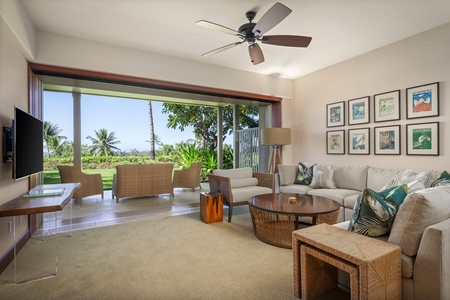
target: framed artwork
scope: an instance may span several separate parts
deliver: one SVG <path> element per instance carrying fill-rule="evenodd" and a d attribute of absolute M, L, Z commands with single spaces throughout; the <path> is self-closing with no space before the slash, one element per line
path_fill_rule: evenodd
<path fill-rule="evenodd" d="M 327 154 L 345 154 L 345 131 L 343 130 L 338 130 L 334 131 L 327 131 Z"/>
<path fill-rule="evenodd" d="M 434 83 L 429 84 L 408 88 L 406 89 L 407 105 L 407 119 L 436 116 L 439 116 L 439 81 Z"/>
<path fill-rule="evenodd" d="M 431 123 L 411 124 L 406 125 L 407 137 L 407 155 L 439 155 L 439 122 L 429 122 Z"/>
<path fill-rule="evenodd" d="M 343 126 L 344 124 L 345 111 L 344 110 L 345 103 L 346 102 L 343 101 L 334 103 L 327 105 L 327 127 Z"/>
<path fill-rule="evenodd" d="M 389 92 L 374 95 L 374 122 L 380 122 L 396 120 L 400 120 L 400 90 L 397 90 Z"/>
<path fill-rule="evenodd" d="M 400 125 L 391 126 L 374 127 L 374 154 L 379 155 L 400 155 L 401 151 L 401 134 Z"/>
<path fill-rule="evenodd" d="M 369 100 L 369 96 L 348 100 L 348 124 L 351 125 L 369 123 L 370 121 L 370 113 Z"/>
<path fill-rule="evenodd" d="M 370 129 L 368 128 L 362 128 L 360 129 L 349 129 L 348 132 L 348 139 L 349 147 L 348 154 L 362 154 L 366 155 L 370 154 Z"/>

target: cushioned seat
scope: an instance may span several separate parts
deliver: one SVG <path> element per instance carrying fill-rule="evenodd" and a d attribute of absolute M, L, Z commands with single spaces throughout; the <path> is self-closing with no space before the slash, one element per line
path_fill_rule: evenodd
<path fill-rule="evenodd" d="M 253 172 L 251 168 L 237 168 L 239 169 L 223 170 L 214 170 L 212 174 L 208 175 L 210 190 L 211 193 L 221 193 L 223 196 L 223 202 L 229 206 L 228 217 L 228 222 L 231 222 L 233 207 L 240 205 L 248 205 L 248 201 L 251 197 L 262 194 L 273 193 L 274 189 L 274 175 L 267 173 Z"/>

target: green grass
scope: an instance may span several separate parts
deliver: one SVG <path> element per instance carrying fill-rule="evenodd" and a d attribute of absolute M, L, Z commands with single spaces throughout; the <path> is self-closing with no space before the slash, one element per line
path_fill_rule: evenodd
<path fill-rule="evenodd" d="M 103 186 L 104 190 L 108 190 L 112 189 L 113 173 L 114 175 L 116 171 L 114 167 L 114 169 L 89 169 L 83 170 L 84 173 L 89 174 L 101 174 L 102 178 Z M 60 178 L 59 172 L 57 171 L 44 171 L 44 184 L 52 184 L 61 183 Z"/>

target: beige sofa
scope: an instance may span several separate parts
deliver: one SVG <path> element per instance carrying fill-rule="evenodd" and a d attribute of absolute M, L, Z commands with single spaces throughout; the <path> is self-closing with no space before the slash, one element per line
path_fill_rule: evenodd
<path fill-rule="evenodd" d="M 273 193 L 274 189 L 274 175 L 267 173 L 253 172 L 249 166 L 248 168 L 241 168 L 225 170 L 219 169 L 213 171 L 213 174 L 208 175 L 209 184 L 211 193 L 221 193 L 223 196 L 223 202 L 229 206 L 228 217 L 228 222 L 231 222 L 233 207 L 241 205 L 248 205 L 248 201 L 251 197 L 262 194 Z"/>
<path fill-rule="evenodd" d="M 402 299 L 450 299 L 450 186 L 443 186 L 420 189 L 408 194 L 400 206 L 389 234 L 375 238 L 400 246 L 402 250 L 401 258 L 402 262 Z M 399 179 L 405 174 L 406 170 L 392 170 L 377 168 L 369 166 L 359 167 L 347 167 L 331 166 L 334 170 L 335 189 L 314 189 L 308 186 L 297 187 L 298 191 L 310 194 L 317 194 L 331 198 L 342 205 L 342 217 L 347 220 L 335 225 L 345 230 L 349 227 L 349 220 L 353 211 L 350 207 L 353 206 L 360 191 L 356 188 L 366 181 L 365 186 L 377 191 L 394 178 Z M 281 192 L 295 192 L 296 188 L 293 183 L 289 183 L 289 173 L 293 168 L 280 166 L 280 183 L 278 187 Z M 433 171 L 433 180 L 437 179 L 439 172 Z"/>
<path fill-rule="evenodd" d="M 116 202 L 119 203 L 120 198 L 131 197 L 138 197 L 165 194 L 169 194 L 174 198 L 174 191 L 172 177 L 174 163 L 161 163 L 159 164 L 124 165 L 116 166 L 116 173 L 113 179 L 113 185 L 112 194 L 113 198 L 116 197 Z"/>

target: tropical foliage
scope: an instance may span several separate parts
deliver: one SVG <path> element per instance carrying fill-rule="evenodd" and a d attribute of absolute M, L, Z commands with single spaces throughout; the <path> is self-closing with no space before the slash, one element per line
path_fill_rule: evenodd
<path fill-rule="evenodd" d="M 44 121 L 44 130 L 43 134 L 46 148 L 47 148 L 47 157 L 56 156 L 62 156 L 62 151 L 65 145 L 67 137 L 60 135 L 61 130 L 58 125 L 47 121 Z"/>
<path fill-rule="evenodd" d="M 223 131 L 218 133 L 217 119 L 217 108 L 212 107 L 176 104 L 164 102 L 162 112 L 168 114 L 168 122 L 167 127 L 184 131 L 186 127 L 193 126 L 196 138 L 200 141 L 200 145 L 214 149 L 217 147 L 217 138 L 218 134 L 225 140 L 226 136 L 233 132 L 233 105 L 228 105 L 224 106 L 224 114 Z M 243 129 L 248 128 L 253 128 L 258 127 L 259 123 L 258 115 L 259 117 L 258 107 L 249 106 L 245 106 L 239 106 L 240 112 L 240 125 Z"/>
<path fill-rule="evenodd" d="M 95 137 L 87 136 L 86 138 L 90 140 L 92 144 L 89 148 L 92 155 L 101 156 L 99 155 L 108 156 L 116 156 L 120 151 L 119 147 L 114 146 L 121 142 L 117 139 L 114 132 L 108 133 L 107 129 L 102 128 L 98 131 L 94 130 L 95 132 Z"/>

